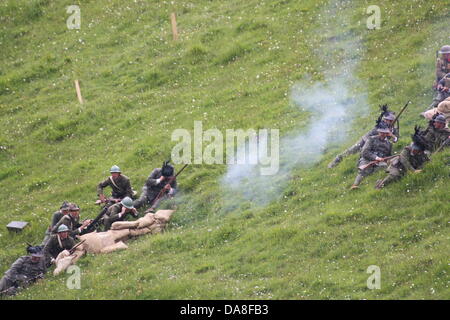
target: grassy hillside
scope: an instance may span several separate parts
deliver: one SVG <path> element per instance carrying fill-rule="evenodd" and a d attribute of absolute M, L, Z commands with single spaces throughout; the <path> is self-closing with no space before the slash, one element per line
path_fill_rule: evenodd
<path fill-rule="evenodd" d="M 97 183 L 107 176 L 110 166 L 117 163 L 139 191 L 150 171 L 168 157 L 174 144 L 170 134 L 179 127 L 193 131 L 194 121 L 203 121 L 203 129 L 278 128 L 282 136 L 307 126 L 312 115 L 293 104 L 290 99 L 291 87 L 309 76 L 315 81 L 334 76 L 317 52 L 317 47 L 348 31 L 362 36 L 363 51 L 354 52 L 360 60 L 356 75 L 367 91 L 370 112 L 356 119 L 345 143 L 329 147 L 321 161 L 308 167 L 297 166 L 284 191 L 266 207 L 254 207 L 249 201 L 223 200 L 221 181 L 227 165 L 190 165 L 179 178 L 180 194 L 177 211 L 166 234 L 135 239 L 128 250 L 102 256 L 87 256 L 78 263 L 82 271 L 81 290 L 68 290 L 65 285 L 68 275 L 52 276 L 16 296 L 21 299 L 450 299 L 448 284 L 449 217 L 449 150 L 441 153 L 418 174 L 411 175 L 379 192 L 372 188 L 383 172 L 369 177 L 355 193 L 348 190 L 356 174 L 356 154 L 331 171 L 325 165 L 374 125 L 379 103 L 388 103 L 397 111 L 408 99 L 414 101 L 401 119 L 402 138 L 395 146 L 396 152 L 409 143 L 414 124 L 427 125 L 418 115 L 431 101 L 435 50 L 448 41 L 449 8 L 445 1 L 379 0 L 382 23 L 380 30 L 366 30 L 366 8 L 373 3 L 362 0 L 347 2 L 338 16 L 327 12 L 328 1 L 259 0 L 237 1 L 136 1 L 8 0 L 0 4 L 0 127 L 0 226 L 14 219 L 31 222 L 23 234 L 10 235 L 3 226 L 0 230 L 0 272 L 4 273 L 15 259 L 25 253 L 25 241 L 39 244 L 52 214 L 65 199 L 80 205 L 82 217 L 94 217 L 99 208 L 94 205 Z M 68 30 L 66 7 L 77 3 L 81 9 L 81 30 Z M 381 290 L 367 290 L 367 269 L 371 264 L 381 267 Z M 181 40 L 173 42 L 169 14 L 176 11 Z M 341 14 L 349 17 L 351 24 L 322 32 L 328 22 L 339 25 Z M 80 105 L 75 96 L 74 79 L 79 79 L 85 104 Z"/>

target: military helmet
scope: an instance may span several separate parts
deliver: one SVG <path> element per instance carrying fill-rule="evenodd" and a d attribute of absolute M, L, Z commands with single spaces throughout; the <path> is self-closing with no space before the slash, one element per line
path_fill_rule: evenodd
<path fill-rule="evenodd" d="M 442 54 L 446 54 L 450 53 L 450 45 L 445 45 L 440 49 L 439 53 Z"/>
<path fill-rule="evenodd" d="M 442 114 L 438 114 L 434 119 L 433 121 L 436 122 L 444 123 L 444 124 L 446 123 L 446 119 L 445 118 Z"/>
<path fill-rule="evenodd" d="M 110 173 L 121 173 L 121 172 L 120 168 L 116 165 L 113 165 L 110 170 Z"/>
<path fill-rule="evenodd" d="M 65 225 L 63 224 L 59 226 L 57 230 L 57 233 L 69 231 L 68 227 Z"/>
<path fill-rule="evenodd" d="M 71 205 L 70 203 L 69 210 L 70 211 L 79 211 L 80 209 L 76 204 L 72 203 Z"/>
<path fill-rule="evenodd" d="M 121 204 L 125 207 L 129 209 L 133 209 L 134 208 L 133 204 L 133 200 L 129 197 L 126 197 L 122 199 Z"/>
<path fill-rule="evenodd" d="M 385 114 L 384 114 L 382 119 L 384 120 L 388 120 L 393 121 L 395 120 L 395 113 L 393 112 L 389 112 Z"/>
<path fill-rule="evenodd" d="M 61 206 L 60 209 L 61 210 L 65 211 L 69 210 L 70 207 L 70 203 L 68 201 L 64 201 Z"/>

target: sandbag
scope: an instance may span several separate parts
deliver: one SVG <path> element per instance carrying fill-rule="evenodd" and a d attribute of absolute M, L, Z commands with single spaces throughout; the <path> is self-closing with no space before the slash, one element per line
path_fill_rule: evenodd
<path fill-rule="evenodd" d="M 138 222 L 138 228 L 144 228 L 149 226 L 155 223 L 155 219 L 154 214 L 150 213 L 148 213 L 143 217 L 137 220 Z"/>
<path fill-rule="evenodd" d="M 422 113 L 422 117 L 423 115 L 426 119 L 431 120 L 434 115 L 438 112 L 436 107 L 432 109 L 428 110 Z"/>
<path fill-rule="evenodd" d="M 135 237 L 143 235 L 151 232 L 152 231 L 148 228 L 141 228 L 139 229 L 134 229 L 130 230 L 130 236 Z"/>
<path fill-rule="evenodd" d="M 75 264 L 81 257 L 85 252 L 83 249 L 79 249 L 83 246 L 80 246 L 75 250 L 73 254 L 70 254 L 68 250 L 64 250 L 56 257 L 55 262 L 56 267 L 53 273 L 54 276 L 56 276 L 67 269 L 69 266 Z"/>
<path fill-rule="evenodd" d="M 124 241 L 128 239 L 130 235 L 130 230 L 133 230 L 131 229 L 123 229 L 121 230 L 109 230 L 109 231 L 105 233 L 109 235 L 116 241 L 114 242 L 123 241 Z"/>
<path fill-rule="evenodd" d="M 101 250 L 101 253 L 109 253 L 118 250 L 126 249 L 129 247 L 123 242 L 121 241 L 106 247 Z"/>
<path fill-rule="evenodd" d="M 442 114 L 443 114 L 446 120 L 447 126 L 450 120 L 450 97 L 439 103 L 439 104 L 436 109 L 438 110 L 436 111 Z"/>
<path fill-rule="evenodd" d="M 154 223 L 156 224 L 151 225 L 149 228 L 151 232 L 151 234 L 157 234 L 162 232 L 164 228 L 164 224 L 158 223 Z"/>
<path fill-rule="evenodd" d="M 72 259 L 73 257 L 69 255 L 70 256 L 67 256 L 58 260 L 55 270 L 53 271 L 53 275 L 56 276 L 67 269 L 71 264 L 72 266 Z"/>
<path fill-rule="evenodd" d="M 94 233 L 90 233 L 80 236 L 79 237 L 80 240 L 86 240 L 83 245 L 84 249 L 89 253 L 99 253 L 104 246 L 102 243 L 102 240 L 98 232 L 92 232 Z"/>
<path fill-rule="evenodd" d="M 132 229 L 137 228 L 139 224 L 139 222 L 137 221 L 117 221 L 113 223 L 111 227 L 111 230 Z"/>
<path fill-rule="evenodd" d="M 159 220 L 164 221 L 165 223 L 169 222 L 174 211 L 175 210 L 159 210 L 155 213 L 154 217 Z"/>

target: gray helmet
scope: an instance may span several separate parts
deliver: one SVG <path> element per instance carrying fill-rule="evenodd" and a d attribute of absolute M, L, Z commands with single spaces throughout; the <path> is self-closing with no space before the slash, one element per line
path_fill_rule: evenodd
<path fill-rule="evenodd" d="M 63 224 L 59 226 L 57 230 L 57 233 L 69 231 L 68 227 L 65 225 Z"/>
<path fill-rule="evenodd" d="M 70 203 L 69 210 L 70 211 L 80 211 L 80 209 L 76 204 L 72 203 L 71 205 Z"/>
<path fill-rule="evenodd" d="M 395 113 L 391 112 L 388 113 L 383 116 L 383 120 L 387 120 L 394 121 L 395 119 Z"/>
<path fill-rule="evenodd" d="M 441 54 L 445 54 L 450 53 L 450 45 L 445 45 L 440 49 L 439 53 Z"/>
<path fill-rule="evenodd" d="M 70 203 L 66 201 L 64 201 L 61 206 L 60 209 L 60 210 L 67 211 L 68 211 L 70 207 Z"/>
<path fill-rule="evenodd" d="M 434 118 L 434 122 L 446 123 L 446 121 L 445 117 L 441 114 L 440 114 Z"/>
<path fill-rule="evenodd" d="M 120 168 L 116 165 L 113 165 L 110 170 L 110 173 L 121 173 L 121 172 Z"/>
<path fill-rule="evenodd" d="M 133 200 L 129 197 L 126 197 L 122 199 L 121 204 L 125 207 L 129 209 L 133 209 L 134 208 L 133 204 Z"/>

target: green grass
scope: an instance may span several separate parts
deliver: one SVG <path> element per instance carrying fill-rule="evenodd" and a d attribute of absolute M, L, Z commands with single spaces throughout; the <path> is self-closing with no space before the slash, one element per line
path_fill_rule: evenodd
<path fill-rule="evenodd" d="M 247 1 L 178 1 L 172 5 L 161 1 L 75 1 L 81 8 L 81 30 L 68 30 L 66 8 L 74 1 L 9 1 L 0 3 L 0 112 L 0 189 L 0 226 L 17 219 L 31 223 L 22 234 L 9 234 L 5 228 L 0 229 L 0 272 L 4 272 L 17 257 L 25 253 L 25 241 L 40 243 L 53 211 L 66 199 L 82 207 L 82 217 L 96 216 L 96 184 L 105 178 L 111 165 L 118 164 L 139 191 L 150 171 L 168 157 L 175 142 L 170 141 L 171 132 L 179 127 L 193 131 L 194 120 L 202 120 L 204 129 L 279 128 L 282 136 L 307 125 L 310 115 L 294 106 L 288 98 L 292 86 L 309 74 L 317 81 L 329 75 L 314 47 L 329 40 L 318 18 L 328 1 L 251 0 Z M 395 147 L 397 151 L 409 143 L 414 124 L 426 124 L 418 115 L 431 101 L 435 50 L 448 41 L 448 9 L 444 2 L 418 1 L 376 1 L 382 9 L 381 30 L 365 30 L 367 1 L 358 0 L 346 12 L 351 19 L 348 29 L 361 33 L 365 50 L 361 52 L 357 75 L 366 84 L 370 113 L 357 120 L 344 144 L 330 146 L 322 160 L 308 168 L 297 167 L 282 194 L 266 207 L 251 207 L 249 203 L 223 199 L 220 181 L 227 166 L 190 165 L 178 179 L 182 192 L 177 201 L 178 209 L 166 233 L 155 236 L 146 236 L 130 242 L 128 250 L 107 255 L 87 256 L 78 263 L 82 271 L 81 290 L 68 290 L 65 285 L 68 275 L 52 276 L 19 294 L 18 299 L 420 299 L 450 299 L 448 271 L 449 150 L 437 155 L 420 174 L 411 175 L 381 191 L 374 190 L 373 185 L 382 173 L 369 177 L 355 193 L 348 190 L 355 176 L 356 155 L 347 159 L 332 172 L 325 167 L 336 153 L 352 144 L 375 123 L 379 104 L 388 103 L 397 111 L 408 99 L 414 101 L 402 118 L 402 137 Z M 366 285 L 370 264 L 381 267 L 381 290 L 369 290 Z M 169 14 L 173 11 L 177 13 L 180 41 L 172 42 Z M 73 82 L 79 78 L 85 104 L 78 103 Z M 340 16 L 328 16 L 330 20 L 339 25 Z M 330 30 L 336 37 L 342 30 Z"/>

